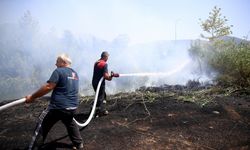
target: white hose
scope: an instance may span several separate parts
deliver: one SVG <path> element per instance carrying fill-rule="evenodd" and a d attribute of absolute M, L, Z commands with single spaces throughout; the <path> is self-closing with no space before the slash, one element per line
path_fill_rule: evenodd
<path fill-rule="evenodd" d="M 100 88 L 102 82 L 104 78 L 102 77 L 99 82 L 97 88 L 95 96 L 94 104 L 93 104 L 91 112 L 88 118 L 84 123 L 79 123 L 74 117 L 73 119 L 76 123 L 78 126 L 83 127 L 87 126 L 92 119 L 95 112 L 97 101 Z M 26 101 L 26 98 L 21 98 L 21 99 L 14 101 L 10 103 L 4 105 L 0 107 L 0 111 L 2 111 L 10 107 L 23 103 Z"/>
<path fill-rule="evenodd" d="M 97 88 L 94 101 L 94 104 L 93 104 L 91 112 L 88 118 L 84 123 L 80 123 L 75 120 L 75 118 L 72 119 L 76 122 L 76 123 L 78 126 L 83 127 L 87 126 L 92 119 L 94 115 L 97 102 L 99 92 L 101 84 L 104 78 L 102 77 L 99 82 Z"/>
<path fill-rule="evenodd" d="M 23 103 L 26 101 L 26 98 L 21 98 L 21 99 L 11 102 L 0 107 L 0 111 L 2 111 L 10 107 Z"/>
<path fill-rule="evenodd" d="M 127 77 L 125 76 L 169 76 L 177 72 L 178 72 L 186 66 L 190 61 L 189 60 L 179 65 L 179 67 L 171 71 L 164 73 L 136 73 L 124 74 L 120 74 L 121 78 L 123 76 Z M 91 120 L 94 114 L 97 102 L 97 100 L 101 84 L 104 78 L 102 77 L 99 82 L 97 88 L 96 92 L 95 97 L 94 103 L 89 117 L 88 118 L 85 123 L 81 123 L 77 122 L 74 118 L 74 120 L 77 124 L 77 125 L 81 127 L 85 127 Z M 10 107 L 17 105 L 21 103 L 24 103 L 26 99 L 24 98 L 17 100 L 7 104 L 0 107 L 0 111 L 2 111 Z"/>
<path fill-rule="evenodd" d="M 177 68 L 169 72 L 165 73 L 140 73 L 124 74 L 120 74 L 121 78 L 123 75 L 124 77 L 129 76 L 160 76 L 158 75 L 163 76 L 169 76 L 179 71 L 190 62 L 188 61 L 186 61 L 183 63 Z M 86 123 L 80 123 L 75 120 L 75 118 L 73 118 L 77 125 L 81 127 L 83 127 L 87 126 L 92 119 L 95 112 L 95 110 L 97 102 L 99 92 L 101 84 L 104 78 L 102 77 L 99 82 L 97 88 L 94 101 L 94 104 L 93 104 L 91 112 L 88 118 L 85 122 Z"/>

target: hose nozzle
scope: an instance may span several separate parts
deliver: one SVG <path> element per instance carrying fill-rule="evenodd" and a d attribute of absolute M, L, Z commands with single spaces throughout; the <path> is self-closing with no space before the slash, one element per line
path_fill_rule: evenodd
<path fill-rule="evenodd" d="M 117 73 L 113 73 L 115 72 L 111 71 L 111 77 L 118 77 L 121 76 Z"/>

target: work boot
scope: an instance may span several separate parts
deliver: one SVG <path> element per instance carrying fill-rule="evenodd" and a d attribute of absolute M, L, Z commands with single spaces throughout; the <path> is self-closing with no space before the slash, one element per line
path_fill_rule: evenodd
<path fill-rule="evenodd" d="M 110 113 L 106 110 L 102 111 L 99 111 L 99 112 L 96 117 L 99 117 L 108 115 Z"/>
<path fill-rule="evenodd" d="M 107 101 L 105 100 L 103 100 L 102 105 L 100 107 L 99 116 L 104 116 L 109 114 L 109 113 L 106 108 Z"/>
<path fill-rule="evenodd" d="M 98 106 L 95 111 L 94 117 L 98 118 L 100 113 L 100 108 Z"/>
<path fill-rule="evenodd" d="M 101 112 L 103 115 L 108 115 L 109 114 L 108 110 L 103 110 L 105 111 Z"/>
<path fill-rule="evenodd" d="M 73 146 L 73 150 L 83 150 L 84 146 L 83 147 L 83 143 L 80 144 L 76 146 Z"/>

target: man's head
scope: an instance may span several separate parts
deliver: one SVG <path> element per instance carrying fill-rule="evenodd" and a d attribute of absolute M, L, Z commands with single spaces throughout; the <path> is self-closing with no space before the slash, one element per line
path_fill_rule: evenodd
<path fill-rule="evenodd" d="M 54 64 L 58 67 L 69 67 L 70 66 L 72 62 L 68 55 L 63 53 L 64 54 L 60 54 L 57 58 L 56 64 Z"/>
<path fill-rule="evenodd" d="M 109 54 L 107 51 L 103 51 L 101 55 L 101 59 L 105 60 L 106 62 L 108 60 Z"/>

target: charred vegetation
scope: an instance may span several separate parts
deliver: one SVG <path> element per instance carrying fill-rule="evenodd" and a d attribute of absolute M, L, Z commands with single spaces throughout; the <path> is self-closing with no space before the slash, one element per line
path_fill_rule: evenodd
<path fill-rule="evenodd" d="M 98 118 L 94 118 L 89 125 L 81 130 L 81 132 L 84 142 L 85 149 L 209 149 L 249 149 L 250 122 L 249 118 L 250 112 L 250 107 L 249 94 L 243 94 L 239 91 L 226 89 L 221 89 L 217 86 L 200 84 L 191 81 L 186 85 L 165 85 L 158 87 L 142 87 L 131 93 L 120 93 L 108 96 L 108 101 L 107 105 L 110 115 Z M 32 107 L 20 106 L 16 106 L 4 112 L 0 112 L 1 119 L 0 136 L 0 149 L 26 149 L 31 139 L 36 123 L 37 118 L 42 110 L 47 107 L 48 97 L 43 97 L 36 103 L 31 103 Z M 47 138 L 43 149 L 71 149 L 71 144 L 64 126 L 59 122 L 52 129 Z M 78 113 L 75 117 L 79 122 L 84 122 L 88 116 L 93 97 L 81 97 L 81 102 Z"/>

